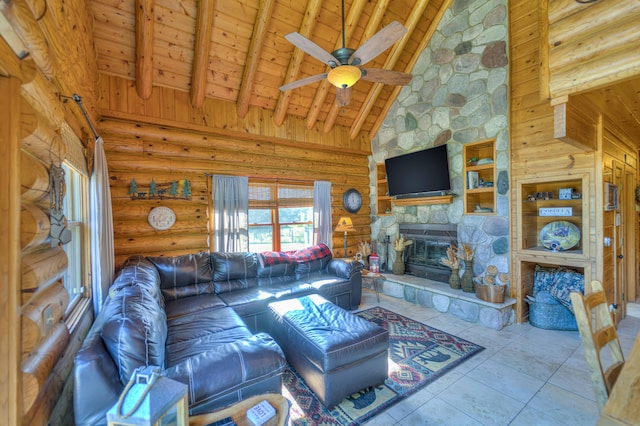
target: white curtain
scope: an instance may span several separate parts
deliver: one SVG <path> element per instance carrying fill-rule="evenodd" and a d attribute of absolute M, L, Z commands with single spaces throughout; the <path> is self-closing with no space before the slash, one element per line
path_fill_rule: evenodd
<path fill-rule="evenodd" d="M 213 175 L 213 187 L 214 234 L 213 249 L 218 252 L 235 252 L 248 251 L 248 177 Z"/>
<path fill-rule="evenodd" d="M 314 188 L 314 244 L 324 243 L 332 250 L 332 235 L 333 231 L 332 226 L 331 189 L 331 182 L 325 181 L 314 181 Z"/>
<path fill-rule="evenodd" d="M 93 171 L 90 181 L 90 220 L 92 232 L 91 239 L 91 258 L 93 301 L 95 315 L 99 312 L 106 297 L 114 276 L 114 250 L 112 210 L 108 171 L 102 137 L 97 137 L 95 143 Z"/>

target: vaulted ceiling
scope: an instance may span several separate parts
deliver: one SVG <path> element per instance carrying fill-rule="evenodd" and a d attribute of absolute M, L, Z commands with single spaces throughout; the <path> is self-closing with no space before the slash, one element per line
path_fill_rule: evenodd
<path fill-rule="evenodd" d="M 317 125 L 329 132 L 335 125 L 349 127 L 352 139 L 361 131 L 375 133 L 402 87 L 360 80 L 353 86 L 351 100 L 345 108 L 335 103 L 336 88 L 324 79 L 283 93 L 278 88 L 282 85 L 303 78 L 327 72 L 329 67 L 295 47 L 284 38 L 287 33 L 298 32 L 328 52 L 342 47 L 341 0 L 135 0 L 90 0 L 89 4 L 94 20 L 94 37 L 99 72 L 134 80 L 140 97 L 149 97 L 154 86 L 167 87 L 190 93 L 192 105 L 200 106 L 207 97 L 235 103 L 240 117 L 244 116 L 250 107 L 273 110 L 275 123 L 280 125 L 287 116 L 302 117 L 310 130 Z M 345 0 L 345 46 L 355 49 L 393 21 L 399 21 L 407 30 L 406 35 L 367 64 L 367 68 L 379 68 L 410 73 L 431 37 L 449 0 Z"/>

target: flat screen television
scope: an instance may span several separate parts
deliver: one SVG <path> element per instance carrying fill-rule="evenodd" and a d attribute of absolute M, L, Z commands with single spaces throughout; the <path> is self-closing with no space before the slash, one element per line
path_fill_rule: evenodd
<path fill-rule="evenodd" d="M 447 149 L 446 144 L 431 148 L 386 159 L 385 163 L 389 195 L 400 198 L 404 197 L 438 195 L 443 195 L 451 190 Z"/>

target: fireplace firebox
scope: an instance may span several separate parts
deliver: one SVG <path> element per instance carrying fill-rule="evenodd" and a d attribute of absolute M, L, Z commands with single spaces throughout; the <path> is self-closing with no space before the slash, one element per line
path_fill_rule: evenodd
<path fill-rule="evenodd" d="M 440 259 L 446 256 L 446 249 L 452 243 L 457 244 L 457 224 L 400 224 L 398 232 L 406 238 L 415 242 L 405 249 L 405 273 L 437 281 L 448 282 L 451 272 L 449 268 L 441 264 Z"/>

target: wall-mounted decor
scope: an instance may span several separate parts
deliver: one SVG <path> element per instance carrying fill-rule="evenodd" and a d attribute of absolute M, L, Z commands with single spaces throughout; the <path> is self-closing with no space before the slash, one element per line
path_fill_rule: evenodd
<path fill-rule="evenodd" d="M 190 182 L 187 178 L 177 181 L 173 181 L 169 183 L 164 183 L 158 184 L 152 179 L 147 190 L 142 192 L 138 187 L 134 177 L 131 182 L 128 194 L 132 200 L 140 200 L 144 199 L 148 200 L 159 199 L 180 199 L 191 200 L 192 195 Z"/>
<path fill-rule="evenodd" d="M 607 182 L 605 182 L 604 193 L 604 211 L 613 211 L 618 210 L 619 199 L 618 192 L 618 186 Z"/>
<path fill-rule="evenodd" d="M 176 216 L 173 210 L 168 207 L 162 206 L 153 208 L 148 215 L 148 222 L 154 229 L 159 230 L 166 230 L 172 227 L 176 220 Z"/>
<path fill-rule="evenodd" d="M 50 225 L 51 247 L 67 244 L 71 241 L 71 233 L 66 225 L 66 219 L 63 213 L 63 202 L 66 191 L 65 178 L 65 172 L 63 168 L 51 163 L 49 170 L 50 192 Z"/>

